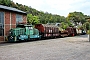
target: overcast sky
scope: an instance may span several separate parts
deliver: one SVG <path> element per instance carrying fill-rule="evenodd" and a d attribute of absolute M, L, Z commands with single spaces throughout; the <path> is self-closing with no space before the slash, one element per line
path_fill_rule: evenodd
<path fill-rule="evenodd" d="M 72 12 L 77 11 L 78 12 L 82 12 L 87 15 L 90 15 L 90 0 L 13 0 L 13 1 L 18 3 L 21 4 L 29 6 L 31 6 L 31 7 L 36 9 L 40 11 L 48 12 L 53 14 L 57 14 L 63 16 L 67 16 L 69 12 Z"/>

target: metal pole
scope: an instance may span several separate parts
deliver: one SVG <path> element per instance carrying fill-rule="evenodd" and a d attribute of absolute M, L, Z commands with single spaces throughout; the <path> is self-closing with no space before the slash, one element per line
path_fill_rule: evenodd
<path fill-rule="evenodd" d="M 90 34 L 88 34 L 89 41 L 90 43 Z"/>
<path fill-rule="evenodd" d="M 89 43 L 90 41 L 90 23 L 89 25 L 89 35 L 88 33 Z"/>

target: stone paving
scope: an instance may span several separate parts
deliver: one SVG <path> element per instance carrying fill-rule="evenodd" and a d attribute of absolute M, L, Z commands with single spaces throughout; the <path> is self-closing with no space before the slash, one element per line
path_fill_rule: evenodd
<path fill-rule="evenodd" d="M 68 37 L 63 38 L 51 39 L 46 40 L 32 41 L 27 42 L 11 43 L 0 43 L 0 60 L 90 60 L 90 42 L 88 42 L 88 36 L 86 35 L 80 35 L 82 36 Z"/>

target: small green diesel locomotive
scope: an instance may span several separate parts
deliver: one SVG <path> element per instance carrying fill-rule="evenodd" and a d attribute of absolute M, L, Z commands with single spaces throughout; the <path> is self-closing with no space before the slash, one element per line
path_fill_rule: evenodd
<path fill-rule="evenodd" d="M 26 25 L 20 24 L 22 25 L 17 25 L 17 28 L 12 29 L 9 31 L 8 42 L 13 42 L 22 41 L 34 39 L 40 39 L 41 37 L 39 33 L 39 30 L 35 28 L 31 25 Z"/>

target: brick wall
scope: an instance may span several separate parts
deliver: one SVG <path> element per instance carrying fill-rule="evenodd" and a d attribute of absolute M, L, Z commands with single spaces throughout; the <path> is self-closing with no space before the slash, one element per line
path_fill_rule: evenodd
<path fill-rule="evenodd" d="M 4 40 L 4 36 L 0 36 L 0 42 L 3 42 Z"/>
<path fill-rule="evenodd" d="M 12 12 L 11 15 L 11 28 L 16 28 L 16 13 Z"/>
<path fill-rule="evenodd" d="M 16 26 L 16 13 L 11 13 L 11 22 L 12 26 L 14 23 Z"/>
<path fill-rule="evenodd" d="M 5 36 L 7 36 L 10 29 L 10 12 L 5 12 L 5 26 L 4 24 L 5 28 L 4 30 Z"/>

